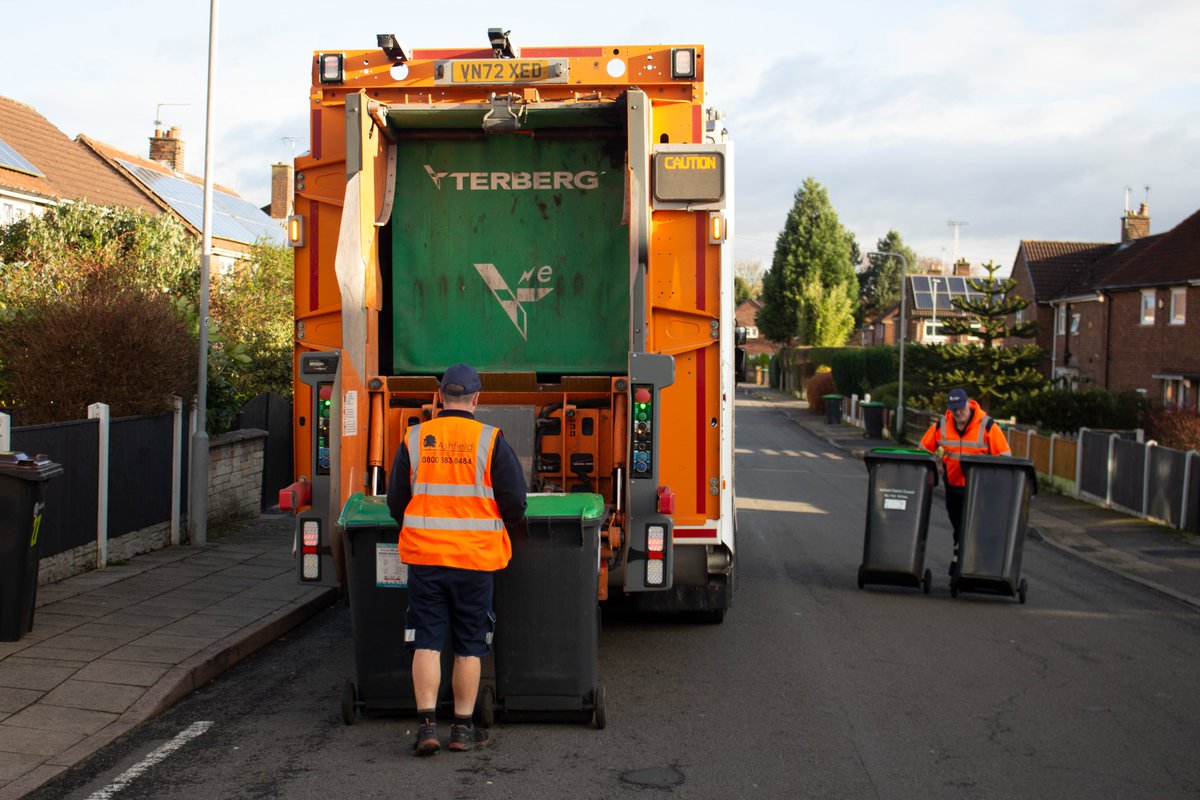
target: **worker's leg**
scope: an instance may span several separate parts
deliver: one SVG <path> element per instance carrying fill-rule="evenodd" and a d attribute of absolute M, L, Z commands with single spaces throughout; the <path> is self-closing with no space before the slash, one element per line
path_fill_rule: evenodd
<path fill-rule="evenodd" d="M 444 643 L 449 610 L 443 585 L 444 575 L 440 568 L 417 565 L 409 565 L 409 606 L 406 614 L 404 635 L 406 647 L 413 653 L 412 672 L 414 695 L 418 712 L 418 730 L 414 750 L 418 755 L 429 756 L 441 749 L 436 720 L 437 699 L 441 681 L 441 668 L 440 651 Z"/>
<path fill-rule="evenodd" d="M 456 718 L 469 717 L 473 714 L 479 687 L 481 670 L 481 658 L 473 656 L 455 656 L 453 671 L 452 683 Z"/>
<path fill-rule="evenodd" d="M 441 656 L 439 651 L 426 649 L 417 649 L 413 651 L 412 672 L 414 691 L 414 697 L 418 710 L 436 709 L 437 697 L 441 680 Z M 457 681 L 457 667 L 454 674 Z"/>
<path fill-rule="evenodd" d="M 962 516 L 965 495 L 965 491 L 963 487 L 948 486 L 945 487 L 947 513 L 952 526 L 953 544 L 953 552 L 951 570 L 953 571 L 957 563 L 960 549 Z"/>

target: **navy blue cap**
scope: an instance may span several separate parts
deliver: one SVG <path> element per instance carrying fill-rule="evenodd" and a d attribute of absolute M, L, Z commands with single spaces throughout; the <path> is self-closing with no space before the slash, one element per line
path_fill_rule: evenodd
<path fill-rule="evenodd" d="M 950 391 L 947 397 L 947 401 L 946 406 L 948 410 L 955 410 L 965 408 L 968 404 L 969 400 L 967 392 L 961 388 L 957 388 Z"/>
<path fill-rule="evenodd" d="M 481 391 L 481 380 L 477 371 L 472 367 L 463 363 L 459 363 L 448 368 L 443 375 L 440 385 L 440 390 L 444 395 L 453 396 L 468 396 Z"/>

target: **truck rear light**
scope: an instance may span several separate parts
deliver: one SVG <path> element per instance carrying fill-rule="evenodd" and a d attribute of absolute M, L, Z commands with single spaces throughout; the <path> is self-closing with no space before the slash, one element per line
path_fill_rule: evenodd
<path fill-rule="evenodd" d="M 305 246 L 304 216 L 300 215 L 293 215 L 288 217 L 287 224 L 287 246 L 292 247 L 301 247 Z"/>
<path fill-rule="evenodd" d="M 653 425 L 654 421 L 653 394 L 649 386 L 633 387 L 632 428 L 633 434 L 632 441 L 631 467 L 632 478 L 647 478 L 652 476 L 653 468 Z"/>
<path fill-rule="evenodd" d="M 673 48 L 671 52 L 671 60 L 672 78 L 677 79 L 691 79 L 696 76 L 695 61 L 695 48 Z"/>
<path fill-rule="evenodd" d="M 303 542 L 303 547 L 305 552 L 314 552 L 319 545 L 319 522 L 316 520 L 306 520 L 303 524 L 302 534 Z"/>
<path fill-rule="evenodd" d="M 666 537 L 665 526 L 656 524 L 647 526 L 647 550 L 652 554 L 661 554 L 665 551 Z"/>
<path fill-rule="evenodd" d="M 301 531 L 301 580 L 314 581 L 320 579 L 320 555 L 319 551 L 320 539 L 320 521 L 316 519 L 307 519 L 302 522 Z"/>
<path fill-rule="evenodd" d="M 308 581 L 320 580 L 320 556 L 315 553 L 305 553 L 302 558 L 302 579 Z"/>
<path fill-rule="evenodd" d="M 325 84 L 342 83 L 344 74 L 344 56 L 340 53 L 326 53 L 320 55 L 318 61 L 318 73 L 320 83 Z"/>
<path fill-rule="evenodd" d="M 725 223 L 723 215 L 718 212 L 710 212 L 709 217 L 709 245 L 716 245 L 721 244 L 725 238 Z"/>
<path fill-rule="evenodd" d="M 664 562 L 660 553 L 657 557 L 653 557 L 647 560 L 646 565 L 646 585 L 659 586 L 663 585 L 665 579 Z"/>

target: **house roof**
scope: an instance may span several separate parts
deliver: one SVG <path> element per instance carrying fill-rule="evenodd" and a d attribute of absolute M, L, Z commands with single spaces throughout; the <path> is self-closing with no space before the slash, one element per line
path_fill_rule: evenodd
<path fill-rule="evenodd" d="M 1048 302 L 1058 297 L 1082 273 L 1118 246 L 1116 244 L 1023 240 L 1020 246 L 1020 253 L 1024 258 L 1034 290 L 1035 302 Z"/>
<path fill-rule="evenodd" d="M 54 201 L 62 199 L 83 200 L 102 205 L 130 207 L 149 213 L 157 213 L 162 209 L 151 196 L 141 191 L 108 165 L 97 159 L 77 141 L 73 141 L 30 106 L 5 97 L 0 97 L 0 139 L 42 174 L 36 175 L 0 163 L 0 187 Z"/>
<path fill-rule="evenodd" d="M 184 173 L 176 173 L 164 164 L 125 152 L 97 140 L 80 135 L 80 142 L 119 172 L 163 203 L 191 229 L 198 234 L 203 225 L 202 178 Z M 229 189 L 214 185 L 213 210 L 213 237 L 236 249 L 242 249 L 264 238 L 275 244 L 284 244 L 284 232 L 280 223 Z"/>
<path fill-rule="evenodd" d="M 1123 270 L 1130 264 L 1138 261 L 1141 255 L 1153 247 L 1162 234 L 1158 234 L 1108 246 L 1108 252 L 1092 263 L 1083 268 L 1060 290 L 1058 297 L 1063 299 L 1098 293 L 1104 287 L 1111 276 Z"/>
<path fill-rule="evenodd" d="M 1169 231 L 1137 242 L 1148 242 L 1107 272 L 1102 284 L 1105 289 L 1111 289 L 1180 284 L 1200 278 L 1200 211 L 1197 211 Z"/>

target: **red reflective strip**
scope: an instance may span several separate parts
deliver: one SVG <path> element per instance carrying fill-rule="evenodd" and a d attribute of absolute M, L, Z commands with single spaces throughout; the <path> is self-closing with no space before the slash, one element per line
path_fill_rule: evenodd
<path fill-rule="evenodd" d="M 708 222 L 706 213 L 696 213 L 694 217 L 696 226 L 696 262 L 695 266 L 696 272 L 696 308 L 700 311 L 704 310 L 706 303 L 706 260 L 708 240 Z"/>
<path fill-rule="evenodd" d="M 309 258 L 309 311 L 315 311 L 319 306 L 319 269 L 320 235 L 319 214 L 320 204 L 315 200 L 310 202 L 310 210 L 309 219 L 310 229 L 308 238 Z"/>
<path fill-rule="evenodd" d="M 653 551 L 647 554 L 650 560 L 663 560 L 664 556 L 663 552 L 657 551 Z"/>
<path fill-rule="evenodd" d="M 311 121 L 310 125 L 311 133 L 310 152 L 313 159 L 320 160 L 322 140 L 321 133 L 321 112 L 320 108 L 314 108 L 311 113 Z"/>
<path fill-rule="evenodd" d="M 696 411 L 696 475 L 697 479 L 696 500 L 696 512 L 703 514 L 706 510 L 706 499 L 708 487 L 706 478 L 707 472 L 707 438 L 708 422 L 706 418 L 706 403 L 707 381 L 706 368 L 708 347 L 695 352 L 696 366 L 697 398 Z"/>
<path fill-rule="evenodd" d="M 703 130 L 702 109 L 700 105 L 693 105 L 693 142 L 699 143 L 703 141 Z"/>
<path fill-rule="evenodd" d="M 717 538 L 717 531 L 714 529 L 683 529 L 675 528 L 673 534 L 673 538 L 677 540 L 682 539 L 696 539 Z"/>

